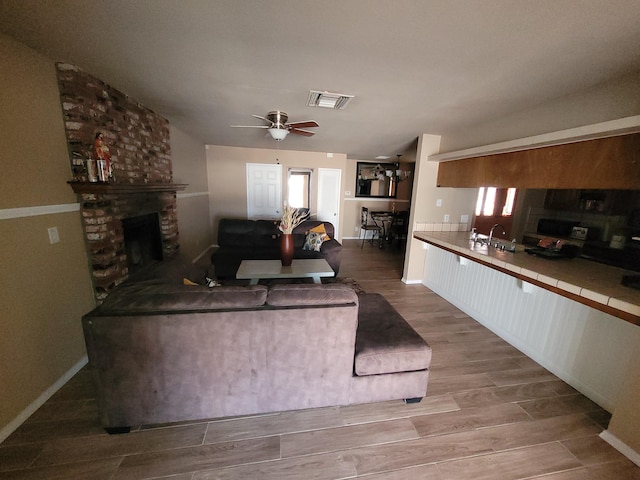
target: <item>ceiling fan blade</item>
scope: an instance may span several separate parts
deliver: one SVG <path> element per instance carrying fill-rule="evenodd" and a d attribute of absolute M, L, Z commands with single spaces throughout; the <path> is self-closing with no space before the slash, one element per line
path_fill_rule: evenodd
<path fill-rule="evenodd" d="M 256 115 L 251 115 L 254 117 L 262 120 L 270 124 L 274 123 L 273 122 L 267 118 L 262 116 Z"/>
<path fill-rule="evenodd" d="M 265 129 L 269 128 L 269 126 L 263 125 L 264 126 L 250 125 L 230 125 L 230 127 L 239 128 L 256 128 Z"/>
<path fill-rule="evenodd" d="M 307 137 L 315 135 L 315 132 L 293 128 L 289 129 L 290 133 L 296 134 L 299 135 L 307 136 Z"/>
<path fill-rule="evenodd" d="M 309 121 L 293 122 L 288 123 L 284 124 L 288 127 L 295 128 L 306 128 L 319 127 L 319 125 L 316 121 L 310 120 Z"/>

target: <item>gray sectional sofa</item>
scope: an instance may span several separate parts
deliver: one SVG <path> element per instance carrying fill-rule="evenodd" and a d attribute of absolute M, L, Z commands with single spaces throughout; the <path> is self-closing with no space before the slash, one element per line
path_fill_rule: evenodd
<path fill-rule="evenodd" d="M 219 221 L 218 230 L 218 249 L 211 254 L 211 262 L 215 268 L 215 276 L 220 279 L 229 278 L 234 278 L 242 260 L 274 260 L 280 258 L 280 232 L 277 227 L 277 222 L 270 220 L 253 220 L 224 218 Z M 293 229 L 294 249 L 294 259 L 315 258 L 324 258 L 337 276 L 340 266 L 342 246 L 334 237 L 334 227 L 331 223 L 313 220 L 306 220 Z M 323 243 L 319 252 L 303 249 L 304 244 L 308 230 L 324 223 L 325 230 L 331 239 Z"/>
<path fill-rule="evenodd" d="M 212 288 L 151 281 L 125 283 L 112 292 L 101 306 L 84 316 L 82 320 L 90 367 L 95 384 L 102 425 L 111 433 L 127 431 L 131 426 L 371 402 L 396 399 L 419 399 L 426 394 L 431 356 L 431 348 L 381 295 L 373 294 L 356 295 L 350 286 L 339 284 L 312 285 L 308 284 Z"/>

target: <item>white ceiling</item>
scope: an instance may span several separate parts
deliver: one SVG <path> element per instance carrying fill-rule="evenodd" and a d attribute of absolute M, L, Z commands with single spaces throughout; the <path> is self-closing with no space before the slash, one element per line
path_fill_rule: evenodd
<path fill-rule="evenodd" d="M 314 138 L 290 135 L 279 145 L 282 149 L 347 153 L 350 158 L 366 159 L 406 152 L 421 133 L 448 135 L 469 126 L 532 108 L 545 102 L 589 88 L 607 80 L 640 71 L 640 0 L 93 0 L 1 0 L 0 5 L 0 30 L 57 61 L 75 64 L 161 114 L 206 144 L 267 148 L 276 148 L 276 143 L 261 130 L 229 128 L 231 124 L 260 125 L 252 114 L 264 116 L 273 109 L 288 112 L 290 121 L 316 120 L 320 125 Z M 343 111 L 306 107 L 306 101 L 310 88 L 356 95 Z"/>

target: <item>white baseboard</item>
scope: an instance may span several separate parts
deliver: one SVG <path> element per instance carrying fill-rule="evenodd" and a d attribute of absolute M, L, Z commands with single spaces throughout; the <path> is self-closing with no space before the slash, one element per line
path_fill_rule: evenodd
<path fill-rule="evenodd" d="M 598 435 L 606 442 L 634 463 L 640 467 L 640 453 L 638 453 L 607 430 L 605 430 Z"/>
<path fill-rule="evenodd" d="M 419 284 L 423 284 L 422 280 L 418 279 L 409 280 L 404 277 L 400 280 L 404 283 L 408 285 Z"/>
<path fill-rule="evenodd" d="M 8 424 L 0 430 L 0 444 L 4 441 L 38 409 L 49 399 L 83 367 L 88 363 L 88 359 L 86 355 L 52 385 L 46 390 L 33 402 Z"/>

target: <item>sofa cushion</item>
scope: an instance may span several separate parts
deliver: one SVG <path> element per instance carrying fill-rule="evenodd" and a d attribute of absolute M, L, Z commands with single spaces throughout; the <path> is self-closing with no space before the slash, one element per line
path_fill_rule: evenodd
<path fill-rule="evenodd" d="M 325 231 L 330 238 L 334 238 L 335 234 L 333 225 L 329 222 L 325 222 L 316 220 L 306 220 L 293 229 L 293 234 L 302 234 L 306 235 L 311 230 L 322 225 L 324 227 Z"/>
<path fill-rule="evenodd" d="M 256 220 L 254 231 L 252 235 L 253 239 L 253 245 L 258 248 L 269 249 L 276 249 L 279 251 L 281 241 L 280 236 L 281 232 L 278 228 L 277 223 L 272 220 Z"/>
<path fill-rule="evenodd" d="M 355 374 L 361 376 L 413 371 L 428 369 L 431 361 L 431 349 L 425 341 L 387 301 L 381 294 L 361 294 L 360 299 L 355 355 Z"/>
<path fill-rule="evenodd" d="M 325 224 L 326 223 L 323 223 L 319 225 L 310 229 L 309 232 L 313 232 L 326 235 L 325 236 L 324 241 L 326 241 L 330 240 L 330 237 L 326 229 Z"/>
<path fill-rule="evenodd" d="M 255 222 L 250 220 L 238 219 L 225 219 L 220 220 L 218 228 L 218 245 L 221 247 L 231 247 L 235 248 L 244 247 L 249 247 L 253 246 L 253 238 L 255 226 Z"/>
<path fill-rule="evenodd" d="M 266 302 L 270 305 L 275 306 L 329 305 L 330 304 L 358 304 L 358 296 L 350 286 L 339 284 L 326 284 L 322 285 L 314 284 L 279 284 L 272 287 L 269 291 Z"/>
<path fill-rule="evenodd" d="M 109 294 L 99 309 L 100 314 L 107 314 L 123 312 L 130 313 L 149 313 L 171 312 L 195 310 L 212 310 L 234 308 L 252 308 L 264 305 L 267 295 L 267 290 L 266 286 L 234 287 L 219 287 L 211 288 L 200 285 L 193 286 L 189 285 L 147 283 L 143 282 L 119 286 Z"/>
<path fill-rule="evenodd" d="M 325 239 L 328 239 L 326 234 L 312 231 L 307 235 L 303 248 L 303 250 L 309 250 L 319 252 Z"/>

